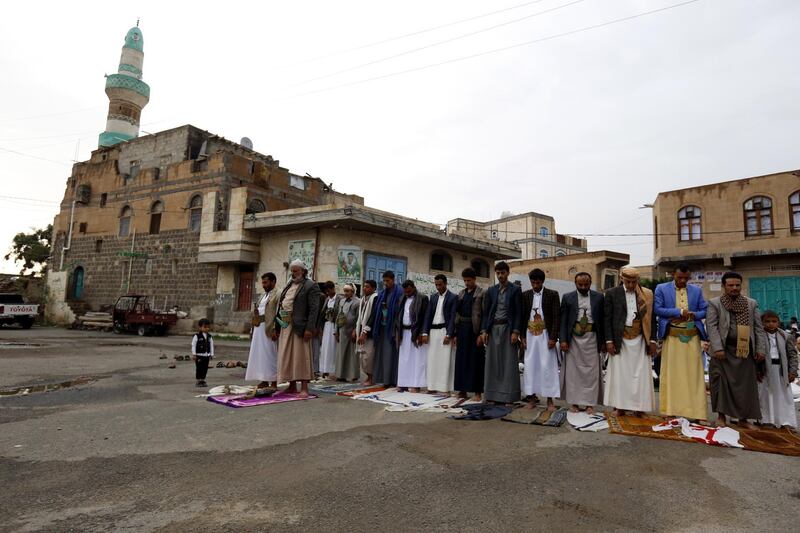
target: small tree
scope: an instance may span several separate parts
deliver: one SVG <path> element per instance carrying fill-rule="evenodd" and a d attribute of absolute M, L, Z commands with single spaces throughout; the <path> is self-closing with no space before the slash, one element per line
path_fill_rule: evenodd
<path fill-rule="evenodd" d="M 19 274 L 24 274 L 29 270 L 33 270 L 38 266 L 43 271 L 51 252 L 52 224 L 43 229 L 34 230 L 32 233 L 19 233 L 13 238 L 11 250 L 4 258 L 7 260 L 13 258 L 15 262 L 20 262 L 24 265 Z"/>

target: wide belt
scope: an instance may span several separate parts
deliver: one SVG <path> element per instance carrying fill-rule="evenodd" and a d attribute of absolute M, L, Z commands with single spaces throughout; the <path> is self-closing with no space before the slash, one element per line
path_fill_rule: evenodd
<path fill-rule="evenodd" d="M 781 364 L 781 360 L 779 359 L 771 359 L 771 363 L 774 365 L 779 365 Z"/>
<path fill-rule="evenodd" d="M 625 326 L 623 330 L 623 338 L 630 340 L 634 340 L 638 338 L 642 334 L 641 321 L 635 319 L 632 326 Z"/>
<path fill-rule="evenodd" d="M 442 323 L 443 324 L 432 324 L 430 327 L 430 329 L 442 329 L 446 327 L 446 324 Z"/>
<path fill-rule="evenodd" d="M 493 325 L 504 325 L 509 323 L 508 319 L 497 319 L 493 321 Z"/>
<path fill-rule="evenodd" d="M 582 327 L 577 322 L 573 330 L 573 334 L 578 335 L 576 336 L 581 336 L 588 333 L 594 332 L 593 323 L 586 324 L 586 325 Z"/>
<path fill-rule="evenodd" d="M 693 337 L 699 335 L 699 331 L 696 327 L 694 328 L 679 328 L 674 326 L 670 326 L 668 330 L 668 335 L 675 337 Z"/>
<path fill-rule="evenodd" d="M 402 325 L 402 329 L 405 330 L 411 330 L 415 327 L 412 325 Z"/>

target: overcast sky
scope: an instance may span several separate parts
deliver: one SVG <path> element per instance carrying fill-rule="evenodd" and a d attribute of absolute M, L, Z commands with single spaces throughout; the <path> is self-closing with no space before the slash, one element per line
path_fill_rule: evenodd
<path fill-rule="evenodd" d="M 5 5 L 0 24 L 0 250 L 5 254 L 15 233 L 52 222 L 74 159 L 87 160 L 104 128 L 107 106 L 103 74 L 116 72 L 125 33 L 140 18 L 144 41 L 144 79 L 151 87 L 151 101 L 142 114 L 142 129 L 151 133 L 188 123 L 233 140 L 250 136 L 256 150 L 273 156 L 293 172 L 321 177 L 340 191 L 362 195 L 370 206 L 442 224 L 456 216 L 486 221 L 506 211 L 552 214 L 560 234 L 651 233 L 651 210 L 638 208 L 662 191 L 800 168 L 800 47 L 797 43 L 800 3 L 795 0 L 703 0 L 598 28 L 574 31 L 676 4 L 682 0 L 493 0 L 409 0 L 398 2 L 297 0 L 290 2 L 227 3 L 213 2 L 15 2 Z M 652 237 L 588 237 L 590 248 L 629 252 L 634 265 L 652 262 Z M 0 262 L 0 272 L 18 271 L 10 262 Z"/>

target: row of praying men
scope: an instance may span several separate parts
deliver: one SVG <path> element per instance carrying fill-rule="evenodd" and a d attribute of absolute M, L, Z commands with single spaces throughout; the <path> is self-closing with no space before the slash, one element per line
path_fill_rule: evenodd
<path fill-rule="evenodd" d="M 612 408 L 615 414 L 653 412 L 703 421 L 708 418 L 701 340 L 709 342 L 713 356 L 709 366 L 712 411 L 717 413 L 717 425 L 726 425 L 729 417 L 748 427 L 750 420 L 796 427 L 796 418 L 789 385 L 797 375 L 797 352 L 793 340 L 777 327 L 777 314 L 766 312 L 763 327 L 756 301 L 741 295 L 741 275 L 729 272 L 723 278 L 724 295 L 706 302 L 700 288 L 688 284 L 690 273 L 687 265 L 677 265 L 672 281 L 657 286 L 655 293 L 640 285 L 638 272 L 631 267 L 621 270 L 622 284 L 602 294 L 591 289 L 591 274 L 583 272 L 575 275 L 575 290 L 562 296 L 544 286 L 545 273 L 537 268 L 529 273 L 532 289 L 525 291 L 508 279 L 510 268 L 504 261 L 494 265 L 498 283 L 485 290 L 477 286 L 475 270 L 468 268 L 461 274 L 466 287 L 457 294 L 448 290 L 445 275 L 434 276 L 436 291 L 430 296 L 419 293 L 411 280 L 396 285 L 394 272 L 383 272 L 381 291 L 374 280 L 365 281 L 362 299 L 356 298 L 353 285 L 344 286 L 344 295 L 337 295 L 334 283 L 325 282 L 323 296 L 316 283 L 308 279 L 306 266 L 297 260 L 291 264 L 292 279 L 279 294 L 272 273 L 261 277 L 265 292 L 254 310 L 254 332 L 246 379 L 261 379 L 260 387 L 283 381 L 299 382 L 303 396 L 316 371 L 324 377 L 353 381 L 366 374 L 365 385 L 380 384 L 402 390 L 452 393 L 485 401 L 509 404 L 526 397 L 533 408 L 538 398 L 546 398 L 548 410 L 555 410 L 555 398 L 562 398 L 574 412 L 584 408 L 591 414 L 599 404 Z M 651 365 L 658 348 L 657 340 L 662 340 L 659 397 L 657 409 Z M 525 362 L 520 378 L 519 359 Z"/>

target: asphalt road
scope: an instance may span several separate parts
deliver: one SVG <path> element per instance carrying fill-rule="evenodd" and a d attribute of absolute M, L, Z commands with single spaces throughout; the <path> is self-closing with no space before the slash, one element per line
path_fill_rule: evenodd
<path fill-rule="evenodd" d="M 178 362 L 176 370 L 167 367 L 173 355 L 186 353 L 189 337 L 144 338 L 43 328 L 24 331 L 0 328 L 0 388 L 58 382 L 85 376 L 96 378 L 91 383 L 54 391 L 0 398 L 0 531 L 521 531 L 800 531 L 800 459 L 678 442 L 505 423 L 501 421 L 467 422 L 450 420 L 439 414 L 385 412 L 380 405 L 328 395 L 309 401 L 233 410 L 196 397 L 192 362 Z M 247 359 L 247 342 L 218 341 L 217 350 L 222 359 Z M 242 383 L 244 370 L 211 368 L 208 384 Z"/>

